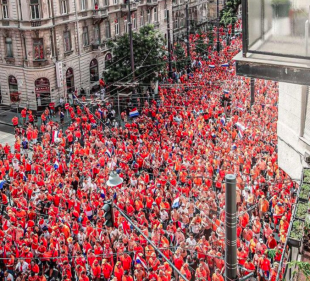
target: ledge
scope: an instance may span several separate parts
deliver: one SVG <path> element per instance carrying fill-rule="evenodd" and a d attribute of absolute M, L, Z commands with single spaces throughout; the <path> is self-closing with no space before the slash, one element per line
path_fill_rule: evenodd
<path fill-rule="evenodd" d="M 72 50 L 65 52 L 64 55 L 66 57 L 70 56 L 74 51 Z"/>

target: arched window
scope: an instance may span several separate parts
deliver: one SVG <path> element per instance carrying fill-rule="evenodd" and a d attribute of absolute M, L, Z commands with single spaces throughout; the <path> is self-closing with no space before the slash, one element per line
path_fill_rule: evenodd
<path fill-rule="evenodd" d="M 112 54 L 111 53 L 107 53 L 105 57 L 105 62 L 113 60 L 112 59 Z"/>
<path fill-rule="evenodd" d="M 49 106 L 51 102 L 50 88 L 50 84 L 49 79 L 45 78 L 40 78 L 35 81 L 35 93 L 37 102 L 38 110 L 43 110 L 44 108 Z"/>
<path fill-rule="evenodd" d="M 75 91 L 74 80 L 74 73 L 72 68 L 68 68 L 66 72 L 66 81 L 67 93 L 73 93 Z"/>
<path fill-rule="evenodd" d="M 11 102 L 16 102 L 20 101 L 18 90 L 18 84 L 17 80 L 14 76 L 10 75 L 8 79 L 9 88 L 10 98 Z"/>
<path fill-rule="evenodd" d="M 99 81 L 99 74 L 98 63 L 97 59 L 93 59 L 90 64 L 90 80 L 91 82 L 95 82 Z"/>

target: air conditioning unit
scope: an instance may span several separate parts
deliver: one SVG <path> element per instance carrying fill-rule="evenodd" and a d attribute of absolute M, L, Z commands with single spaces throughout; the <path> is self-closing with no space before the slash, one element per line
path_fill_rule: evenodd
<path fill-rule="evenodd" d="M 310 155 L 307 153 L 305 153 L 304 159 L 307 164 L 310 164 Z"/>

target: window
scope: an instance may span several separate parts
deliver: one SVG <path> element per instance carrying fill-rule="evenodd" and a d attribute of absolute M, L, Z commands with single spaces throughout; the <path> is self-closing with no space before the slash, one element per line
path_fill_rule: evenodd
<path fill-rule="evenodd" d="M 96 24 L 94 27 L 94 44 L 99 45 L 101 40 L 100 39 L 100 28 L 99 24 Z"/>
<path fill-rule="evenodd" d="M 144 24 L 143 11 L 141 11 L 140 16 L 140 26 L 141 28 Z"/>
<path fill-rule="evenodd" d="M 111 36 L 110 27 L 110 23 L 108 20 L 105 24 L 105 32 L 106 38 L 110 38 Z"/>
<path fill-rule="evenodd" d="M 60 0 L 60 8 L 61 14 L 67 14 L 68 12 L 68 1 L 66 0 Z"/>
<path fill-rule="evenodd" d="M 135 14 L 134 14 L 132 18 L 132 28 L 135 29 L 137 28 L 137 26 Z"/>
<path fill-rule="evenodd" d="M 109 0 L 105 0 L 103 1 L 104 3 L 105 8 L 107 6 L 109 6 Z"/>
<path fill-rule="evenodd" d="M 124 20 L 124 32 L 127 33 L 128 33 L 128 21 L 126 20 Z"/>
<path fill-rule="evenodd" d="M 86 10 L 87 6 L 85 5 L 87 4 L 86 0 L 81 0 L 81 9 L 82 11 Z"/>
<path fill-rule="evenodd" d="M 167 13 L 168 15 L 167 10 L 166 8 L 164 11 L 164 18 L 166 21 L 167 18 Z"/>
<path fill-rule="evenodd" d="M 118 0 L 113 0 L 113 4 L 115 5 L 118 4 Z"/>
<path fill-rule="evenodd" d="M 151 23 L 151 17 L 150 10 L 148 10 L 147 15 L 147 23 Z"/>
<path fill-rule="evenodd" d="M 72 68 L 68 68 L 66 72 L 66 81 L 67 93 L 73 93 L 75 89 L 74 82 L 74 73 Z"/>
<path fill-rule="evenodd" d="M 99 76 L 98 63 L 97 59 L 93 59 L 90 64 L 90 80 L 91 82 L 95 82 L 99 81 Z"/>
<path fill-rule="evenodd" d="M 70 31 L 65 31 L 64 34 L 64 52 L 68 52 L 71 51 L 71 38 Z"/>
<path fill-rule="evenodd" d="M 43 39 L 33 39 L 33 43 L 34 57 L 35 60 L 43 60 L 44 58 L 44 52 L 43 43 Z"/>
<path fill-rule="evenodd" d="M 40 19 L 40 7 L 39 0 L 30 0 L 30 5 L 31 15 L 31 19 L 33 20 Z"/>
<path fill-rule="evenodd" d="M 117 20 L 115 23 L 115 35 L 119 35 L 119 24 Z"/>
<path fill-rule="evenodd" d="M 13 55 L 13 49 L 12 42 L 12 38 L 8 37 L 5 38 L 6 52 L 6 57 L 11 57 L 12 59 Z"/>
<path fill-rule="evenodd" d="M 7 19 L 9 18 L 8 9 L 8 0 L 2 0 L 2 15 L 3 19 Z"/>
<path fill-rule="evenodd" d="M 155 6 L 153 10 L 154 16 L 154 22 L 158 22 L 158 16 L 157 9 Z"/>
<path fill-rule="evenodd" d="M 89 27 L 85 26 L 83 28 L 83 32 L 82 36 L 83 46 L 87 46 L 89 45 L 89 41 L 88 28 Z"/>
<path fill-rule="evenodd" d="M 20 101 L 18 90 L 18 86 L 17 79 L 13 76 L 12 75 L 8 77 L 8 81 L 9 87 L 10 98 L 11 102 L 16 102 Z"/>

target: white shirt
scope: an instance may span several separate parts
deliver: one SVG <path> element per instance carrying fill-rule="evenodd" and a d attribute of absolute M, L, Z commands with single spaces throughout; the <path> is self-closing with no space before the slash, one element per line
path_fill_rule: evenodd
<path fill-rule="evenodd" d="M 4 278 L 5 281 L 14 281 L 13 275 L 9 273 L 8 273 L 7 277 Z"/>
<path fill-rule="evenodd" d="M 160 214 L 161 221 L 166 221 L 169 217 L 168 213 L 164 210 L 162 210 L 161 209 Z"/>
<path fill-rule="evenodd" d="M 21 262 L 17 262 L 19 263 L 16 265 L 16 270 L 20 272 L 26 272 L 28 269 L 28 263 L 26 262 L 25 261 L 22 265 Z"/>

